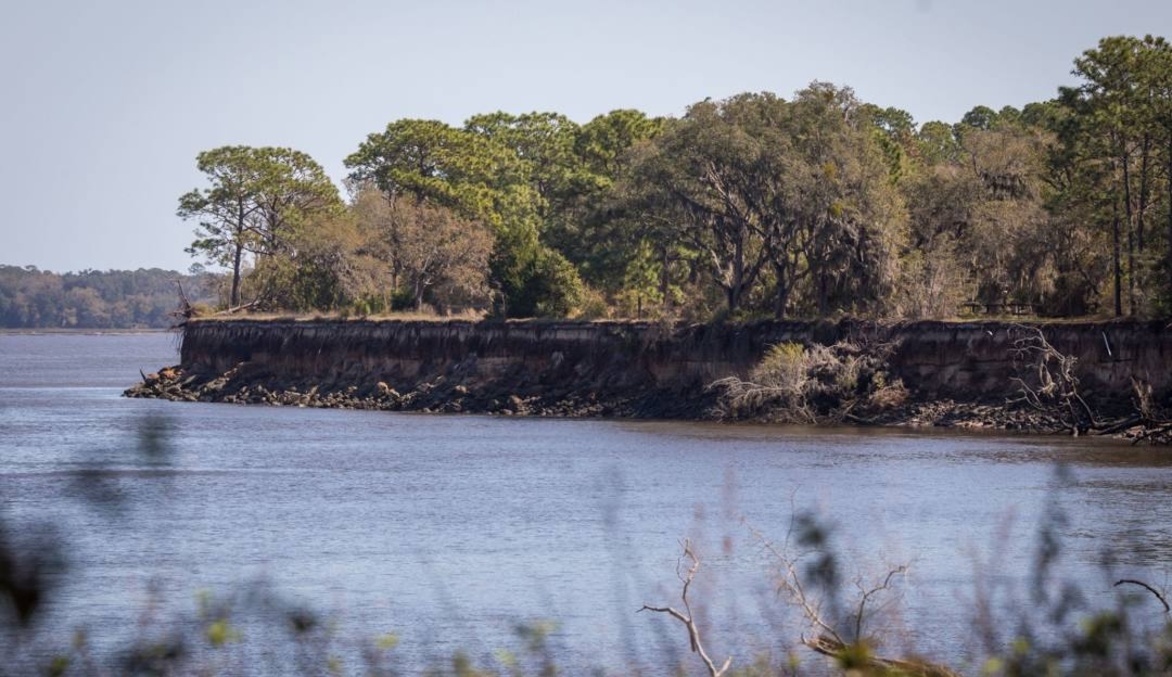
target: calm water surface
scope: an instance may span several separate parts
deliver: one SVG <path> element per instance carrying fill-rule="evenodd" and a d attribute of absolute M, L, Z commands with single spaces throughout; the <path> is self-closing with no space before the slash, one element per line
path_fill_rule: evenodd
<path fill-rule="evenodd" d="M 712 653 L 738 655 L 775 644 L 787 617 L 770 590 L 771 559 L 754 533 L 781 544 L 796 510 L 814 510 L 831 524 L 848 573 L 877 574 L 898 563 L 912 565 L 903 592 L 900 632 L 922 651 L 955 659 L 964 652 L 977 576 L 1009 590 L 1025 588 L 1039 523 L 1049 500 L 1064 509 L 1062 574 L 1080 582 L 1091 597 L 1107 595 L 1112 575 L 1168 584 L 1172 537 L 1172 453 L 1102 441 L 882 431 L 422 415 L 128 400 L 118 395 L 139 373 L 177 362 L 175 336 L 161 333 L 112 335 L 0 335 L 0 515 L 15 533 L 32 539 L 51 525 L 66 546 L 70 574 L 61 580 L 50 623 L 131 632 L 149 601 L 171 614 L 190 613 L 198 590 L 228 595 L 260 580 L 287 599 L 337 618 L 342 639 L 398 633 L 404 660 L 417 666 L 462 648 L 480 657 L 511 645 L 514 624 L 543 618 L 559 621 L 552 642 L 564 664 L 618 666 L 653 655 L 679 656 L 687 637 L 665 617 L 634 613 L 642 603 L 677 603 L 675 565 L 684 536 L 697 542 L 705 564 L 695 592 L 706 608 Z M 87 502 L 77 471 L 100 468 L 102 496 L 119 496 L 118 512 Z M 164 421 L 166 455 L 143 454 L 138 441 L 145 420 Z M 1108 550 L 1118 561 L 1108 575 L 1099 566 Z M 1056 481 L 1056 465 L 1067 467 L 1066 480 Z"/>

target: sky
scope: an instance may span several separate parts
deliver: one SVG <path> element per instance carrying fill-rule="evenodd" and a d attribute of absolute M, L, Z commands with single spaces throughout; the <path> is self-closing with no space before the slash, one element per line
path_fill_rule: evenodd
<path fill-rule="evenodd" d="M 346 172 L 342 161 L 370 134 L 401 118 L 431 118 L 457 125 L 476 113 L 554 111 L 581 123 L 616 108 L 636 108 L 652 115 L 682 115 L 689 103 L 751 91 L 770 91 L 786 97 L 816 80 L 852 87 L 863 101 L 908 110 L 917 121 L 957 121 L 977 104 L 997 108 L 1053 98 L 1059 86 L 1073 84 L 1072 60 L 1107 35 L 1172 35 L 1172 3 L 1168 0 L 672 0 L 207 0 L 180 3 L 172 0 L 4 0 L 0 37 L 0 263 L 63 271 L 153 268 L 184 270 L 197 261 L 185 253 L 196 225 L 175 216 L 179 195 L 205 185 L 194 164 L 198 152 L 225 145 L 284 146 L 307 152 L 340 184 Z"/>

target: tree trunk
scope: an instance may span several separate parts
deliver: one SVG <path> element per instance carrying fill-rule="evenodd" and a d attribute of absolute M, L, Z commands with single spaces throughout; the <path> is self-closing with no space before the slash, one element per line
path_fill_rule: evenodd
<path fill-rule="evenodd" d="M 423 297 L 425 291 L 425 287 L 422 280 L 418 279 L 413 283 L 414 309 L 416 312 L 420 312 L 422 307 Z"/>
<path fill-rule="evenodd" d="M 1167 175 L 1168 199 L 1168 210 L 1167 259 L 1166 264 L 1167 266 L 1165 284 L 1172 282 L 1172 129 L 1170 129 L 1168 140 Z"/>
<path fill-rule="evenodd" d="M 235 247 L 233 269 L 233 275 L 230 296 L 230 300 L 229 307 L 234 308 L 240 305 L 239 291 L 240 287 L 241 271 L 243 248 L 242 244 L 237 243 Z"/>
<path fill-rule="evenodd" d="M 1132 202 L 1132 194 L 1130 180 L 1130 155 L 1126 148 L 1126 139 L 1123 143 L 1122 163 L 1124 188 L 1124 198 L 1126 233 L 1127 259 L 1128 315 L 1135 315 L 1135 275 L 1134 252 L 1134 212 Z"/>
<path fill-rule="evenodd" d="M 1122 284 L 1121 261 L 1121 244 L 1120 221 L 1118 206 L 1117 201 L 1113 199 L 1112 204 L 1113 217 L 1112 221 L 1113 249 L 1114 304 L 1114 313 L 1116 317 L 1122 316 Z"/>
<path fill-rule="evenodd" d="M 669 266 L 670 262 L 668 248 L 664 245 L 661 249 L 661 264 L 660 291 L 664 310 L 670 310 L 671 306 L 671 301 L 669 293 Z"/>
<path fill-rule="evenodd" d="M 791 288 L 791 283 L 785 266 L 774 266 L 775 274 L 777 281 L 777 293 L 775 299 L 775 307 L 774 311 L 775 319 L 781 320 L 786 317 L 787 309 Z"/>
<path fill-rule="evenodd" d="M 234 225 L 235 231 L 235 248 L 233 260 L 233 279 L 229 307 L 234 308 L 240 306 L 239 290 L 240 284 L 242 260 L 244 247 L 244 240 L 246 236 L 246 208 L 243 200 L 237 200 L 237 219 Z"/>
<path fill-rule="evenodd" d="M 739 305 L 739 290 L 735 284 L 729 284 L 726 288 L 726 295 L 727 309 L 730 314 L 736 311 Z"/>
<path fill-rule="evenodd" d="M 1150 201 L 1151 165 L 1151 138 L 1150 134 L 1145 133 L 1142 140 L 1141 155 L 1140 180 L 1137 217 L 1136 238 L 1137 248 L 1141 255 L 1145 251 L 1147 238 L 1146 233 L 1145 215 Z"/>
<path fill-rule="evenodd" d="M 824 269 L 820 269 L 818 277 L 818 301 L 819 317 L 825 317 L 828 313 L 829 302 L 828 299 L 829 294 L 828 289 L 828 277 Z"/>
<path fill-rule="evenodd" d="M 743 232 L 738 234 L 734 247 L 733 274 L 732 289 L 735 290 L 729 299 L 730 304 L 729 311 L 732 312 L 739 308 L 744 282 L 745 273 L 744 254 L 744 238 Z"/>

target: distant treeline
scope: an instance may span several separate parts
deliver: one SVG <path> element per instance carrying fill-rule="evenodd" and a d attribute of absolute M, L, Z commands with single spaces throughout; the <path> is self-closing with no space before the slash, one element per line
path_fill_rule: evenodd
<path fill-rule="evenodd" d="M 46 329 L 51 328 L 101 329 L 144 328 L 167 328 L 176 321 L 170 314 L 180 306 L 179 283 L 191 302 L 215 300 L 218 277 L 207 273 L 189 275 L 155 268 L 130 271 L 87 271 L 59 274 L 27 266 L 0 265 L 0 328 Z"/>

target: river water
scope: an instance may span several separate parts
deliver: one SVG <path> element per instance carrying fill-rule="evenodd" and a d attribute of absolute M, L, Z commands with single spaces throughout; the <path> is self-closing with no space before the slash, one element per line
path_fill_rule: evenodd
<path fill-rule="evenodd" d="M 56 575 L 42 634 L 60 644 L 65 628 L 86 628 L 97 655 L 199 614 L 200 598 L 247 600 L 258 588 L 281 600 L 279 613 L 302 608 L 329 619 L 331 652 L 355 662 L 365 641 L 391 632 L 399 638 L 392 657 L 409 672 L 463 650 L 485 665 L 500 659 L 497 650 L 522 647 L 516 626 L 555 621 L 547 643 L 563 667 L 597 666 L 618 672 L 638 663 L 657 675 L 671 661 L 688 661 L 684 630 L 667 616 L 636 612 L 642 604 L 680 605 L 676 567 L 684 537 L 693 542 L 702 562 L 691 597 L 713 654 L 743 656 L 779 648 L 804 629 L 773 585 L 778 550 L 795 557 L 802 550 L 787 539 L 795 514 L 811 513 L 830 529 L 848 594 L 857 575 L 869 581 L 900 565 L 909 565 L 887 614 L 873 622 L 900 646 L 962 664 L 970 654 L 974 611 L 984 595 L 1006 614 L 1028 596 L 1041 525 L 1050 523 L 1062 546 L 1057 576 L 1078 583 L 1091 601 L 1108 600 L 1115 577 L 1168 584 L 1172 546 L 1172 453 L 1107 441 L 926 432 L 405 414 L 130 400 L 119 396 L 140 374 L 179 361 L 173 334 L 0 334 L 0 518 L 19 543 L 58 542 L 68 568 Z M 252 672 L 273 672 L 281 662 L 246 661 Z M 240 619 L 244 645 L 253 622 Z"/>

